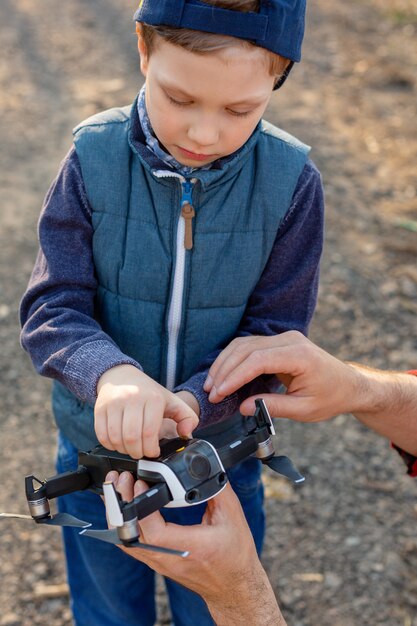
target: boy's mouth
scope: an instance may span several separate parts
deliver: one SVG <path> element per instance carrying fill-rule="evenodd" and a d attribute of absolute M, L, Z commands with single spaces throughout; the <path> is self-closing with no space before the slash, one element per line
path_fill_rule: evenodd
<path fill-rule="evenodd" d="M 177 146 L 181 153 L 186 157 L 193 160 L 200 161 L 211 160 L 217 158 L 217 155 L 213 154 L 205 154 L 195 153 L 179 146 Z"/>

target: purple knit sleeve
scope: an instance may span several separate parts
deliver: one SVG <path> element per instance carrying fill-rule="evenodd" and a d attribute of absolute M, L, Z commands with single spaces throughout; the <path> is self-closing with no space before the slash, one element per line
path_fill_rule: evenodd
<path fill-rule="evenodd" d="M 41 374 L 58 380 L 84 401 L 95 404 L 97 381 L 105 371 L 119 364 L 131 364 L 141 369 L 139 364 L 121 351 L 114 342 L 101 328 L 94 318 L 94 304 L 97 286 L 92 255 L 92 236 L 91 209 L 87 199 L 78 158 L 73 147 L 62 163 L 57 177 L 47 194 L 39 221 L 39 253 L 26 291 L 21 302 L 20 317 L 22 326 L 21 339 L 22 346 L 30 355 L 36 369 Z"/>

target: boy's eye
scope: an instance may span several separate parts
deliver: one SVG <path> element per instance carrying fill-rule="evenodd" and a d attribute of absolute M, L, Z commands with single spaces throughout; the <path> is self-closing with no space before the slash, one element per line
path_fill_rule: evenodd
<path fill-rule="evenodd" d="M 253 111 L 247 111 L 241 112 L 239 111 L 235 111 L 231 109 L 227 109 L 228 113 L 234 116 L 239 117 L 245 117 L 251 114 Z"/>
<path fill-rule="evenodd" d="M 174 105 L 174 106 L 183 107 L 193 104 L 193 101 L 184 101 L 174 98 L 166 92 L 164 92 L 166 97 L 170 103 Z M 250 115 L 254 110 L 246 111 L 236 111 L 232 109 L 226 109 L 228 113 L 236 117 L 245 117 Z"/>
<path fill-rule="evenodd" d="M 180 107 L 185 106 L 191 104 L 191 101 L 181 101 L 173 98 L 173 97 L 166 93 L 166 96 L 169 101 L 173 104 Z"/>

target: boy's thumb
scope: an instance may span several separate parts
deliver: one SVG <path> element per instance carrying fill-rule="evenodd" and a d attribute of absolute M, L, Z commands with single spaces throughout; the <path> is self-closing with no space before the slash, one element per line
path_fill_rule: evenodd
<path fill-rule="evenodd" d="M 174 403 L 170 406 L 169 414 L 165 417 L 169 417 L 177 423 L 177 431 L 180 436 L 188 436 L 198 427 L 199 419 L 197 415 L 190 406 L 180 398 L 175 398 Z"/>
<path fill-rule="evenodd" d="M 186 437 L 191 435 L 193 431 L 197 428 L 199 420 L 197 415 L 193 414 L 187 417 L 179 418 L 180 419 L 173 418 L 177 423 L 177 431 L 179 436 L 184 436 Z"/>

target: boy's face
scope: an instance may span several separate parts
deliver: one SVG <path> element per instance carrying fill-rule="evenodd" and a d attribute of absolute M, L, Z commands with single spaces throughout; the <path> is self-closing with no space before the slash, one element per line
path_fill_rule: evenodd
<path fill-rule="evenodd" d="M 234 152 L 247 141 L 263 114 L 271 96 L 275 78 L 269 74 L 265 52 L 259 48 L 247 49 L 238 45 L 205 55 L 196 54 L 158 38 L 150 57 L 139 35 L 139 48 L 142 72 L 146 78 L 146 105 L 151 124 L 158 139 L 168 152 L 181 164 L 196 167 L 202 166 Z"/>

